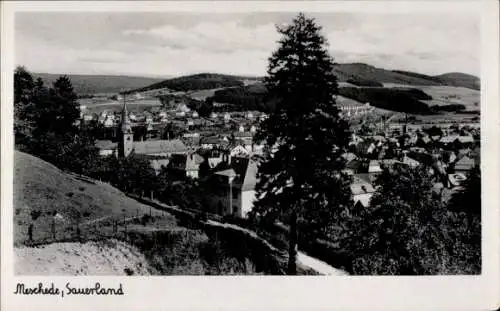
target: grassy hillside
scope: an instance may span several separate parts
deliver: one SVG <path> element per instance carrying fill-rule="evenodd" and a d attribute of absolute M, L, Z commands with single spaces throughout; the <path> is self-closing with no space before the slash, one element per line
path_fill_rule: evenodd
<path fill-rule="evenodd" d="M 103 75 L 76 75 L 70 74 L 69 77 L 70 78 L 75 91 L 78 95 L 102 93 L 117 93 L 126 90 L 139 88 L 164 80 L 161 78 L 151 78 L 147 77 L 125 76 Z M 62 75 L 58 74 L 37 73 L 33 73 L 34 79 L 39 77 L 43 79 L 45 85 L 50 86 Z"/>
<path fill-rule="evenodd" d="M 33 240 L 38 241 L 43 241 L 51 237 L 51 222 L 55 215 L 56 222 L 56 238 L 61 239 L 72 235 L 68 230 L 77 223 L 91 225 L 95 222 L 99 224 L 106 219 L 123 219 L 123 217 L 131 217 L 149 212 L 149 207 L 129 198 L 116 188 L 106 184 L 83 179 L 66 173 L 54 166 L 38 158 L 28 154 L 16 151 L 14 157 L 14 196 L 13 200 L 14 218 L 14 241 L 16 245 L 24 243 L 27 238 L 28 226 L 33 223 Z M 171 224 L 175 224 L 175 219 L 171 217 Z"/>
<path fill-rule="evenodd" d="M 432 79 L 428 79 L 427 76 L 408 75 L 407 73 L 387 70 L 375 67 L 367 64 L 359 63 L 351 63 L 347 64 L 336 64 L 334 71 L 340 81 L 346 81 L 350 79 L 359 79 L 373 81 L 381 83 L 394 83 L 414 85 L 439 85 L 440 83 Z"/>

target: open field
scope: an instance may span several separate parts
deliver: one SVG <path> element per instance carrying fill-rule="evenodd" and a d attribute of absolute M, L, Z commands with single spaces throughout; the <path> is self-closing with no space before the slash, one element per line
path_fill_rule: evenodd
<path fill-rule="evenodd" d="M 85 113 L 91 114 L 95 113 L 99 114 L 103 111 L 116 112 L 121 112 L 123 108 L 123 101 L 104 100 L 102 101 L 92 102 L 78 101 L 82 104 L 86 105 Z M 160 107 L 162 106 L 159 100 L 155 98 L 150 99 L 144 99 L 129 101 L 127 101 L 127 108 L 129 112 L 139 113 L 144 111 L 149 110 L 154 107 Z"/>
<path fill-rule="evenodd" d="M 443 106 L 441 105 L 459 104 L 464 105 L 467 111 L 471 111 L 480 110 L 480 92 L 481 91 L 463 87 L 445 86 L 432 86 L 424 85 L 420 86 L 388 83 L 384 83 L 384 87 L 393 87 L 416 88 L 421 90 L 432 97 L 432 100 L 420 100 L 423 102 L 431 106 L 436 105 Z"/>
<path fill-rule="evenodd" d="M 215 89 L 200 90 L 190 91 L 186 93 L 186 95 L 194 99 L 203 101 L 204 100 L 209 97 L 212 97 L 216 91 L 221 89 L 223 88 L 213 88 Z"/>

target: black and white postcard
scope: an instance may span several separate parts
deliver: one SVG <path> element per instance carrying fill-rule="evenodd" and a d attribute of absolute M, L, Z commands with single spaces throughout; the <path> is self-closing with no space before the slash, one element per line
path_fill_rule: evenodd
<path fill-rule="evenodd" d="M 2 3 L 2 309 L 59 310 L 147 310 L 152 309 L 193 310 L 363 310 L 492 310 L 499 307 L 499 119 L 498 1 L 330 1 L 295 1 L 55 2 L 14 1 Z"/>

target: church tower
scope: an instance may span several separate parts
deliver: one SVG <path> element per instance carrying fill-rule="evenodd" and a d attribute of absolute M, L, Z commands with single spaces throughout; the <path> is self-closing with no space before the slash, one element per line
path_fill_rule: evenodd
<path fill-rule="evenodd" d="M 118 153 L 119 157 L 126 157 L 132 152 L 133 146 L 133 133 L 131 123 L 128 114 L 125 98 L 125 94 L 124 93 L 123 102 L 123 106 L 121 118 L 121 125 L 119 131 L 120 135 L 119 136 Z"/>

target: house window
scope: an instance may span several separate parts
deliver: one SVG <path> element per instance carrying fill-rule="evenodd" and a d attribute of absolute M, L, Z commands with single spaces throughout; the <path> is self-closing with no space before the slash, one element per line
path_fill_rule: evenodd
<path fill-rule="evenodd" d="M 129 140 L 131 139 L 129 135 L 127 138 L 127 141 L 131 141 Z"/>

